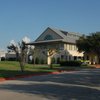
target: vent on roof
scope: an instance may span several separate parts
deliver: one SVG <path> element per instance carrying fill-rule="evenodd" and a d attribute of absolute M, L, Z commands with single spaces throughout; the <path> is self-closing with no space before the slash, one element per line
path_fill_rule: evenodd
<path fill-rule="evenodd" d="M 64 31 L 61 30 L 62 33 L 67 36 L 68 32 Z"/>

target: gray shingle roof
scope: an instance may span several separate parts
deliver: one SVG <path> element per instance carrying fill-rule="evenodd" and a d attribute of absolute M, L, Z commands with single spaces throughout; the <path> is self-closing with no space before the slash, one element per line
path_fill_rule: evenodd
<path fill-rule="evenodd" d="M 69 32 L 65 31 L 52 28 L 48 27 L 55 32 L 63 38 L 62 40 L 65 42 L 70 43 L 76 43 L 76 39 L 77 41 L 81 35 L 82 37 L 82 34 L 77 33 L 73 32 Z"/>
<path fill-rule="evenodd" d="M 28 44 L 32 44 L 30 45 L 35 44 L 46 43 L 51 42 L 49 43 L 54 42 L 63 42 L 75 44 L 76 43 L 76 39 L 77 41 L 81 35 L 82 37 L 82 34 L 77 33 L 73 32 L 69 32 L 57 29 L 48 27 L 47 30 L 48 28 L 63 38 L 61 39 L 49 40 L 39 41 L 35 41 L 31 43 Z M 36 38 L 36 40 L 37 40 L 37 39 Z"/>

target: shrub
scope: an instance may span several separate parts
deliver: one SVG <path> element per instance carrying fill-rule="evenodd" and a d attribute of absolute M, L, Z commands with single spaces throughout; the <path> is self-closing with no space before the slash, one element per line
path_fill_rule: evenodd
<path fill-rule="evenodd" d="M 1 61 L 5 61 L 6 60 L 5 57 L 1 57 Z"/>
<path fill-rule="evenodd" d="M 51 60 L 51 63 L 54 64 L 55 64 L 55 60 L 54 56 Z"/>
<path fill-rule="evenodd" d="M 45 58 L 44 60 L 44 64 L 47 64 L 47 60 Z"/>
<path fill-rule="evenodd" d="M 44 64 L 44 59 L 41 59 L 40 62 L 42 64 Z"/>
<path fill-rule="evenodd" d="M 6 60 L 11 61 L 16 61 L 16 58 L 9 58 Z"/>
<path fill-rule="evenodd" d="M 60 64 L 52 64 L 53 67 L 60 67 Z"/>
<path fill-rule="evenodd" d="M 35 60 L 35 64 L 39 64 L 39 58 L 36 58 Z"/>
<path fill-rule="evenodd" d="M 60 65 L 63 66 L 81 66 L 82 62 L 81 64 L 81 61 L 60 61 Z"/>
<path fill-rule="evenodd" d="M 58 56 L 57 60 L 57 64 L 60 64 L 60 58 Z"/>
<path fill-rule="evenodd" d="M 82 65 L 82 66 L 86 66 L 91 62 L 89 60 L 78 60 L 81 61 Z"/>

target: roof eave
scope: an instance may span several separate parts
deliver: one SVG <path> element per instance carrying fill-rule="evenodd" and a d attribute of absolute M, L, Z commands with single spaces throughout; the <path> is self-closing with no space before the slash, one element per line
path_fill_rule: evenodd
<path fill-rule="evenodd" d="M 40 41 L 28 43 L 25 45 L 33 45 L 44 44 L 48 44 L 55 43 L 64 42 L 63 39 L 58 39 L 60 40 L 52 40 L 44 41 Z"/>

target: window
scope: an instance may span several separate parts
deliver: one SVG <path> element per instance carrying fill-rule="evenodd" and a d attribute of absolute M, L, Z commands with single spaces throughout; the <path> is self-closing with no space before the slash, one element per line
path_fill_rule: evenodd
<path fill-rule="evenodd" d="M 64 45 L 63 44 L 59 44 L 59 50 L 64 50 Z"/>
<path fill-rule="evenodd" d="M 44 39 L 45 40 L 53 40 L 53 37 L 50 35 L 46 35 Z"/>
<path fill-rule="evenodd" d="M 69 50 L 72 50 L 72 45 L 69 45 Z"/>
<path fill-rule="evenodd" d="M 74 45 L 74 50 L 78 50 L 76 48 L 76 45 Z"/>

